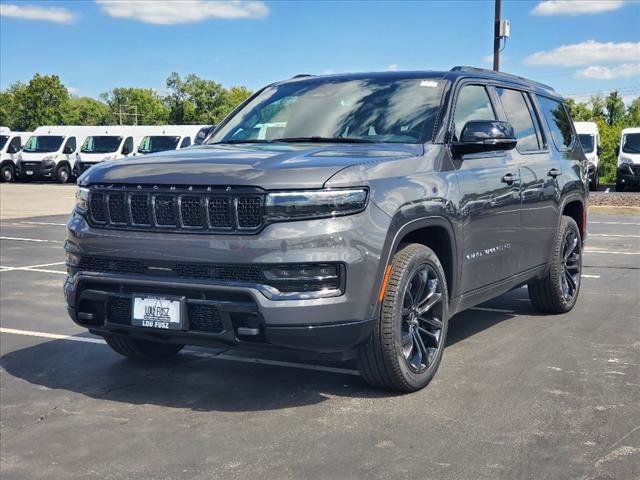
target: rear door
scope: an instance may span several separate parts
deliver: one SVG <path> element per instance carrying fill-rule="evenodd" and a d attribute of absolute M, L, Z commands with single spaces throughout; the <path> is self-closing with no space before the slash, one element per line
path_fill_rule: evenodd
<path fill-rule="evenodd" d="M 551 252 L 553 237 L 557 224 L 559 204 L 558 183 L 556 174 L 561 174 L 559 164 L 554 158 L 545 139 L 539 117 L 528 93 L 520 90 L 498 86 L 494 89 L 502 109 L 501 114 L 514 128 L 518 142 L 512 154 L 518 164 L 522 191 L 521 196 L 522 206 L 520 215 L 522 228 L 519 244 L 522 254 L 519 258 L 519 270 L 523 271 L 547 263 Z"/>
<path fill-rule="evenodd" d="M 510 151 L 495 151 L 464 155 L 461 159 L 455 159 L 454 163 L 458 169 L 457 174 L 461 196 L 459 206 L 463 224 L 462 275 L 460 281 L 461 293 L 466 293 L 493 283 L 498 282 L 518 273 L 519 261 L 518 240 L 521 236 L 520 227 L 520 185 L 517 162 Z M 472 120 L 495 120 L 499 118 L 485 85 L 465 84 L 458 91 L 456 99 L 452 135 L 453 140 L 457 140 L 466 122 Z"/>

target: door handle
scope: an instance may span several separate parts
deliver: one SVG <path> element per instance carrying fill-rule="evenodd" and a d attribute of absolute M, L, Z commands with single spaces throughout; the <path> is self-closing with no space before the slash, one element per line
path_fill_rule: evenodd
<path fill-rule="evenodd" d="M 563 173 L 562 172 L 560 169 L 556 168 L 553 168 L 548 171 L 548 176 L 555 178 L 558 176 L 559 176 Z"/>
<path fill-rule="evenodd" d="M 520 180 L 519 176 L 512 173 L 506 173 L 502 178 L 502 182 L 511 185 L 511 184 Z"/>

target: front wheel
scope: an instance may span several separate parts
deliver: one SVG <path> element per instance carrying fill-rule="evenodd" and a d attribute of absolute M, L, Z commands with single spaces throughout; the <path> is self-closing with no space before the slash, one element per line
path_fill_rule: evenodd
<path fill-rule="evenodd" d="M 359 369 L 364 379 L 372 386 L 407 392 L 416 391 L 426 386 L 433 378 L 441 361 L 448 325 L 448 292 L 444 271 L 436 254 L 426 246 L 419 244 L 410 244 L 405 246 L 394 255 L 381 307 L 380 315 L 371 338 L 358 352 Z"/>
<path fill-rule="evenodd" d="M 4 164 L 0 169 L 0 178 L 2 182 L 11 182 L 15 180 L 15 169 L 13 165 L 11 164 Z"/>
<path fill-rule="evenodd" d="M 58 166 L 55 172 L 56 179 L 58 182 L 63 184 L 68 182 L 70 178 L 71 174 L 70 170 L 68 166 L 63 164 L 63 165 Z"/>
<path fill-rule="evenodd" d="M 122 335 L 113 334 L 104 337 L 106 342 L 115 352 L 133 359 L 140 360 L 157 360 L 169 358 L 177 354 L 184 346 L 180 344 L 174 344 L 138 339 Z"/>
<path fill-rule="evenodd" d="M 574 307 L 578 297 L 581 281 L 582 255 L 582 243 L 580 231 L 577 224 L 573 218 L 563 215 L 557 234 L 547 275 L 543 278 L 529 283 L 528 288 L 530 299 L 536 310 L 545 313 L 566 313 Z"/>

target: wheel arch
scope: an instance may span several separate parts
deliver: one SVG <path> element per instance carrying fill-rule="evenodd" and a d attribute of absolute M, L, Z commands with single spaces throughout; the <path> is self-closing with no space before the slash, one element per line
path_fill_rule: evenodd
<path fill-rule="evenodd" d="M 584 243 L 587 234 L 586 230 L 587 224 L 587 208 L 581 195 L 572 195 L 565 198 L 561 206 L 561 214 L 558 223 L 558 229 L 560 225 L 561 216 L 569 216 L 575 220 L 579 228 L 583 243 Z"/>

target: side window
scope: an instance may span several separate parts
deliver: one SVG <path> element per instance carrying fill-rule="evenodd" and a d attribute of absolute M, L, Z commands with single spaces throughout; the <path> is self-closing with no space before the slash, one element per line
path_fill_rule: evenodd
<path fill-rule="evenodd" d="M 475 120 L 496 120 L 496 116 L 492 107 L 490 99 L 485 87 L 480 85 L 469 85 L 462 87 L 458 95 L 454 116 L 455 140 L 458 140 L 464 126 L 468 121 Z"/>
<path fill-rule="evenodd" d="M 10 142 L 7 148 L 8 153 L 14 152 L 18 152 L 21 148 L 22 146 L 21 141 L 21 137 L 17 136 L 10 141 Z"/>
<path fill-rule="evenodd" d="M 561 102 L 547 98 L 548 97 L 536 96 L 556 147 L 560 151 L 568 150 L 574 142 L 570 118 Z"/>
<path fill-rule="evenodd" d="M 63 150 L 63 153 L 70 154 L 75 152 L 77 146 L 76 143 L 76 138 L 74 137 L 69 137 L 67 141 Z"/>
<path fill-rule="evenodd" d="M 523 152 L 540 150 L 541 148 L 533 117 L 528 105 L 522 92 L 516 90 L 501 88 L 495 88 L 499 97 L 508 121 L 514 128 L 517 140 L 517 146 L 518 150 Z"/>
<path fill-rule="evenodd" d="M 188 136 L 187 136 L 182 139 L 182 140 L 179 148 L 183 148 L 188 147 L 191 145 L 191 138 Z"/>
<path fill-rule="evenodd" d="M 122 154 L 127 155 L 133 152 L 133 147 L 134 149 L 133 142 L 133 138 L 131 137 L 127 137 L 124 142 L 122 149 Z"/>

